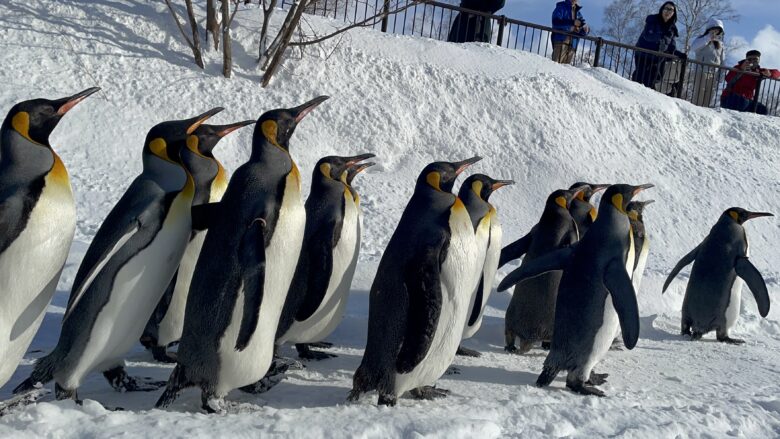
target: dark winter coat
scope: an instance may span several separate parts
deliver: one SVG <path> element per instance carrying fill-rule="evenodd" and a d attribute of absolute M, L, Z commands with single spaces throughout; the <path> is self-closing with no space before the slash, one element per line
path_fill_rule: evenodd
<path fill-rule="evenodd" d="M 574 32 L 573 28 L 575 20 L 580 20 L 583 27 L 585 24 L 585 20 L 580 12 L 582 8 L 580 5 L 573 6 L 571 0 L 559 1 L 552 15 L 552 26 L 554 29 L 568 32 Z M 562 34 L 552 33 L 551 38 L 552 43 L 565 43 L 570 44 L 571 48 L 576 50 L 579 40 L 578 38 L 573 38 L 567 35 Z M 581 35 L 588 35 L 581 29 L 578 33 Z"/>
<path fill-rule="evenodd" d="M 460 11 L 453 22 L 448 38 L 448 42 L 491 42 L 491 22 L 489 18 L 461 12 Z M 505 0 L 462 0 L 460 7 L 491 14 L 495 14 L 499 10 L 505 6 Z"/>
<path fill-rule="evenodd" d="M 658 14 L 651 15 L 647 17 L 644 29 L 635 46 L 642 48 L 672 54 L 676 52 L 676 44 L 675 39 L 680 35 L 676 26 L 676 13 L 668 22 L 664 22 L 661 16 L 662 9 Z"/>

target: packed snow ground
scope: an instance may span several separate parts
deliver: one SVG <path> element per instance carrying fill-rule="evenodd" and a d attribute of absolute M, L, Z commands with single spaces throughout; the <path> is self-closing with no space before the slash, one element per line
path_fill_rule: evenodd
<path fill-rule="evenodd" d="M 4 113 L 17 101 L 38 97 L 61 97 L 94 85 L 104 88 L 67 116 L 52 135 L 52 144 L 69 168 L 80 218 L 73 247 L 51 308 L 22 365 L 0 392 L 0 401 L 30 372 L 32 361 L 55 346 L 69 289 L 81 258 L 103 218 L 141 168 L 140 152 L 146 131 L 161 120 L 186 118 L 219 104 L 227 109 L 215 118 L 217 124 L 257 117 L 267 109 L 296 105 L 322 93 L 333 96 L 299 126 L 290 148 L 308 183 L 312 166 L 321 155 L 376 152 L 379 165 L 356 179 L 366 219 L 360 259 L 346 318 L 331 338 L 337 359 L 311 363 L 260 398 L 234 392 L 230 398 L 259 406 L 240 414 L 213 417 L 200 413 L 198 392 L 188 390 L 168 411 L 152 410 L 159 393 L 116 394 L 97 373 L 79 390 L 85 406 L 52 398 L 0 418 L 0 437 L 27 438 L 50 437 L 464 437 L 772 437 L 780 435 L 780 304 L 774 303 L 768 319 L 760 319 L 750 292 L 744 291 L 740 321 L 732 335 L 748 341 L 743 347 L 715 343 L 712 334 L 696 344 L 677 336 L 685 275 L 662 296 L 659 288 L 672 266 L 702 239 L 722 211 L 731 205 L 780 213 L 780 119 L 700 108 L 659 95 L 602 69 L 582 69 L 557 65 L 538 56 L 480 44 L 457 45 L 361 30 L 289 61 L 269 89 L 261 89 L 254 60 L 260 13 L 256 8 L 239 11 L 234 37 L 235 78 L 222 79 L 217 54 L 209 51 L 206 72 L 194 66 L 163 2 L 120 0 L 10 0 L 0 3 L 0 48 L 2 52 L 0 107 Z M 478 359 L 456 358 L 461 374 L 443 377 L 438 385 L 453 392 L 448 399 L 425 403 L 403 398 L 396 408 L 377 408 L 372 394 L 352 405 L 344 402 L 365 343 L 369 287 L 378 262 L 422 167 L 433 160 L 459 160 L 477 154 L 485 158 L 472 169 L 499 178 L 513 178 L 518 185 L 498 191 L 491 200 L 498 209 L 507 243 L 526 233 L 539 217 L 547 193 L 578 180 L 656 184 L 645 196 L 657 200 L 645 213 L 652 248 L 639 298 L 642 327 L 639 343 L 633 351 L 611 351 L 596 370 L 610 373 L 606 399 L 578 396 L 564 390 L 562 375 L 548 390 L 533 387 L 545 355 L 540 349 L 522 357 L 503 353 L 503 317 L 510 295 L 494 293 L 481 331 L 465 345 L 485 353 Z M 748 222 L 752 261 L 765 276 L 774 302 L 780 297 L 779 224 L 775 218 Z M 244 129 L 224 140 L 215 152 L 231 171 L 248 158 L 252 129 Z M 170 370 L 138 347 L 128 357 L 131 373 L 166 380 Z M 309 19 L 317 29 L 328 29 L 330 22 Z M 101 405 L 126 408 L 123 412 L 106 411 Z"/>

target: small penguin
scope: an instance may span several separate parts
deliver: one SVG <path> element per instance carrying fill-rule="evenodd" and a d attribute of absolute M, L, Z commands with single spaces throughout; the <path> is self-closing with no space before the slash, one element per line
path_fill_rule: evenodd
<path fill-rule="evenodd" d="M 693 261 L 693 266 L 687 286 L 682 309 L 681 333 L 697 340 L 707 333 L 714 330 L 718 341 L 733 344 L 743 344 L 743 340 L 730 338 L 729 332 L 736 323 L 740 310 L 742 282 L 746 282 L 756 301 L 760 315 L 766 317 L 770 308 L 770 300 L 765 282 L 759 271 L 749 260 L 748 242 L 743 223 L 750 219 L 774 215 L 770 213 L 758 212 L 751 212 L 741 208 L 733 207 L 725 211 L 702 242 L 679 261 L 670 274 L 663 287 L 663 293 L 681 269 Z"/>
<path fill-rule="evenodd" d="M 26 352 L 41 322 L 54 293 L 74 235 L 76 223 L 75 204 L 67 170 L 49 142 L 49 137 L 64 115 L 85 98 L 96 92 L 100 88 L 91 88 L 71 96 L 56 100 L 36 99 L 18 103 L 12 107 L 0 128 L 0 359 L 0 388 L 8 381 Z"/>
<path fill-rule="evenodd" d="M 654 200 L 648 200 L 646 201 L 633 201 L 628 204 L 627 210 L 630 222 L 633 246 L 635 250 L 635 255 L 633 264 L 631 267 L 631 273 L 632 283 L 637 294 L 640 292 L 640 287 L 649 252 L 649 237 L 644 222 L 643 215 L 643 211 L 646 206 L 654 202 Z"/>
<path fill-rule="evenodd" d="M 591 372 L 609 349 L 619 325 L 626 348 L 630 350 L 635 346 L 639 335 L 639 317 L 637 301 L 631 280 L 625 268 L 625 256 L 630 243 L 630 226 L 626 209 L 629 202 L 640 191 L 653 186 L 649 184 L 638 186 L 620 184 L 611 186 L 604 192 L 596 220 L 586 234 L 575 245 L 554 251 L 528 264 L 522 266 L 499 285 L 499 292 L 517 282 L 553 270 L 563 269 L 556 305 L 554 330 L 550 351 L 544 363 L 544 368 L 537 381 L 539 387 L 548 386 L 562 369 L 568 371 L 566 386 L 575 392 L 587 395 L 605 396 L 603 392 L 592 385 L 604 384 L 608 375 Z"/>
<path fill-rule="evenodd" d="M 513 180 L 495 180 L 484 174 L 475 174 L 468 177 L 464 182 L 459 191 L 458 196 L 463 202 L 469 214 L 474 228 L 478 246 L 484 250 L 485 255 L 480 264 L 481 268 L 481 276 L 477 287 L 473 293 L 468 312 L 468 316 L 462 339 L 471 338 L 481 327 L 483 312 L 492 289 L 494 279 L 498 266 L 501 249 L 502 228 L 498 218 L 496 210 L 488 201 L 491 194 L 500 187 L 514 184 Z M 479 352 L 459 346 L 457 355 L 480 357 Z"/>
<path fill-rule="evenodd" d="M 207 228 L 208 232 L 195 268 L 187 300 L 183 331 L 177 354 L 177 363 L 156 406 L 165 407 L 174 401 L 183 388 L 197 385 L 201 390 L 202 408 L 208 412 L 224 413 L 233 407 L 223 399 L 232 390 L 258 382 L 268 371 L 273 355 L 276 330 L 285 300 L 301 250 L 306 217 L 302 198 L 300 173 L 290 154 L 289 142 L 296 128 L 306 115 L 329 97 L 321 96 L 297 107 L 268 111 L 260 116 L 255 126 L 250 159 L 235 171 L 220 202 L 196 206 L 193 210 L 193 226 L 198 229 Z"/>
<path fill-rule="evenodd" d="M 313 172 L 311 192 L 305 204 L 306 224 L 301 252 L 277 330 L 277 343 L 294 342 L 300 359 L 321 360 L 335 355 L 311 350 L 309 344 L 321 341 L 331 333 L 342 318 L 336 314 L 347 299 L 352 279 L 345 277 L 356 256 L 358 241 L 358 207 L 347 183 L 348 169 L 371 157 L 375 154 L 363 154 L 351 157 L 327 156 L 318 161 Z"/>
<path fill-rule="evenodd" d="M 190 211 L 194 192 L 194 183 L 191 176 L 182 166 L 181 156 L 188 153 L 196 154 L 184 146 L 185 140 L 199 125 L 223 109 L 216 108 L 189 120 L 164 122 L 153 127 L 148 133 L 143 150 L 144 170 L 133 182 L 108 215 L 96 234 L 81 263 L 72 288 L 57 345 L 51 353 L 37 361 L 31 376 L 15 389 L 14 393 L 28 390 L 37 384 L 55 380 L 56 399 L 77 398 L 77 391 L 87 374 L 98 369 L 117 391 L 151 391 L 159 387 L 158 383 L 147 383 L 127 375 L 123 365 L 125 355 L 142 333 L 145 324 L 172 278 L 187 244 L 191 231 Z"/>
<path fill-rule="evenodd" d="M 175 363 L 175 354 L 166 353 L 166 348 L 180 339 L 182 331 L 187 295 L 195 266 L 206 235 L 206 231 L 194 230 L 175 275 L 147 324 L 140 342 L 150 350 L 157 361 Z M 192 175 L 195 185 L 195 194 L 193 200 L 193 206 L 220 201 L 227 186 L 226 173 L 223 166 L 213 155 L 213 150 L 219 141 L 233 131 L 256 122 L 254 119 L 227 125 L 212 125 L 202 124 L 191 134 L 197 137 L 197 146 L 198 154 L 189 154 L 183 157 L 192 159 L 185 165 Z"/>
<path fill-rule="evenodd" d="M 570 203 L 570 212 L 578 228 L 578 234 L 581 239 L 596 219 L 597 210 L 590 202 L 593 195 L 607 188 L 610 185 L 604 184 L 595 184 L 580 182 L 576 182 L 569 189 L 584 188 L 579 194 L 577 198 Z"/>
<path fill-rule="evenodd" d="M 395 405 L 398 397 L 409 391 L 419 400 L 446 396 L 446 391 L 431 386 L 442 376 L 454 359 L 466 321 L 472 294 L 477 285 L 482 267 L 477 264 L 478 251 L 472 221 L 462 201 L 451 192 L 455 180 L 460 173 L 481 158 L 475 157 L 461 162 L 435 162 L 426 166 L 418 177 L 414 192 L 382 257 L 370 292 L 368 337 L 364 356 L 355 374 L 349 400 L 357 400 L 362 393 L 377 389 L 380 405 Z"/>
<path fill-rule="evenodd" d="M 543 341 L 546 345 L 552 338 L 557 294 L 562 272 L 552 271 L 519 283 L 515 288 L 505 316 L 505 348 L 507 352 L 520 354 L 528 352 L 536 342 Z M 550 252 L 573 244 L 578 241 L 577 227 L 570 213 L 571 203 L 585 190 L 591 190 L 586 185 L 569 190 L 556 190 L 548 196 L 541 218 L 528 234 L 503 249 L 501 253 L 500 266 L 525 255 L 522 264 L 528 264 Z M 507 282 L 512 282 L 511 273 L 507 278 Z"/>

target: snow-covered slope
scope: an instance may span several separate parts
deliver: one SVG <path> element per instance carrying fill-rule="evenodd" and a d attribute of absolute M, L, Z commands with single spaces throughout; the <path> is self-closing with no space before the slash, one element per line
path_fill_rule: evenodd
<path fill-rule="evenodd" d="M 740 321 L 733 336 L 748 339 L 747 346 L 735 347 L 711 342 L 690 343 L 677 336 L 685 276 L 662 297 L 659 289 L 671 266 L 701 240 L 723 210 L 731 206 L 780 212 L 780 119 L 700 108 L 658 94 L 601 69 L 580 69 L 556 64 L 535 55 L 479 44 L 455 45 L 358 29 L 300 58 L 296 51 L 269 89 L 261 89 L 254 60 L 260 13 L 256 8 L 240 10 L 234 35 L 235 77 L 227 81 L 219 75 L 218 53 L 209 52 L 206 72 L 194 66 L 163 2 L 120 0 L 10 0 L 0 4 L 0 47 L 2 53 L 0 108 L 5 113 L 16 101 L 37 97 L 60 97 L 96 84 L 104 88 L 67 116 L 52 136 L 52 143 L 68 168 L 77 200 L 79 221 L 74 245 L 52 306 L 26 360 L 0 394 L 2 400 L 30 372 L 32 361 L 56 343 L 62 313 L 78 263 L 103 218 L 141 167 L 140 152 L 146 131 L 158 121 L 188 117 L 217 105 L 225 106 L 215 124 L 256 117 L 269 108 L 296 105 L 322 93 L 332 96 L 296 130 L 291 149 L 308 183 L 313 164 L 323 155 L 374 152 L 380 164 L 356 179 L 365 211 L 365 234 L 347 317 L 332 338 L 340 358 L 310 365 L 259 399 L 236 393 L 231 398 L 263 406 L 252 413 L 217 417 L 197 413 L 199 397 L 189 390 L 170 411 L 150 410 L 159 394 L 116 394 L 97 373 L 80 389 L 80 397 L 129 410 L 111 413 L 88 401 L 80 408 L 69 402 L 43 402 L 0 419 L 0 437 L 108 437 L 116 435 L 186 437 L 370 437 L 627 436 L 631 437 L 770 436 L 780 435 L 780 312 L 776 303 L 767 319 L 759 319 L 751 294 L 745 290 Z M 564 391 L 561 378 L 548 390 L 532 386 L 545 355 L 541 350 L 519 358 L 503 353 L 503 314 L 510 296 L 494 293 L 482 330 L 466 344 L 485 353 L 481 359 L 455 359 L 462 374 L 444 377 L 439 385 L 453 391 L 449 399 L 426 403 L 403 399 L 395 409 L 376 408 L 370 396 L 355 405 L 344 402 L 364 347 L 369 289 L 376 265 L 410 194 L 418 171 L 430 161 L 463 159 L 477 154 L 485 158 L 473 171 L 515 180 L 518 185 L 498 191 L 492 198 L 503 223 L 506 243 L 526 233 L 539 217 L 547 193 L 578 180 L 656 184 L 645 196 L 658 201 L 644 212 L 652 244 L 647 273 L 639 295 L 643 332 L 634 351 L 612 351 L 596 370 L 611 373 L 607 399 L 584 398 Z M 748 222 L 752 260 L 767 279 L 773 301 L 780 297 L 780 227 L 774 218 Z M 252 131 L 246 128 L 230 136 L 215 151 L 230 171 L 247 159 Z M 165 379 L 170 372 L 139 348 L 130 355 L 131 372 Z M 322 31 L 331 24 L 310 17 L 311 24 Z"/>

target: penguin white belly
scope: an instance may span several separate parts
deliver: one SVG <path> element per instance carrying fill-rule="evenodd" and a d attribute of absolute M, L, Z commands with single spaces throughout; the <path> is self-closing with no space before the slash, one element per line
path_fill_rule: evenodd
<path fill-rule="evenodd" d="M 238 352 L 235 347 L 243 314 L 244 293 L 242 286 L 239 292 L 229 325 L 220 341 L 219 350 L 220 364 L 215 391 L 216 395 L 224 397 L 229 391 L 258 381 L 265 375 L 271 363 L 274 347 L 277 326 L 301 249 L 305 224 L 305 213 L 299 189 L 292 188 L 289 176 L 273 236 L 267 248 L 265 257 L 266 263 L 263 295 L 257 327 L 244 350 Z"/>
<path fill-rule="evenodd" d="M 194 237 L 188 244 L 180 263 L 174 289 L 169 306 L 164 317 L 160 322 L 158 332 L 158 346 L 165 346 L 180 339 L 182 335 L 187 298 L 196 263 L 207 234 L 207 230 L 197 233 Z"/>
<path fill-rule="evenodd" d="M 191 231 L 191 220 L 190 211 L 191 197 L 180 194 L 175 198 L 164 221 L 162 226 L 149 245 L 127 261 L 116 273 L 108 301 L 95 318 L 87 344 L 72 370 L 63 369 L 56 372 L 54 377 L 66 388 L 78 388 L 87 374 L 94 370 L 103 371 L 121 364 L 126 353 L 131 349 L 143 332 L 146 323 L 170 282 L 188 243 Z M 88 318 L 92 316 L 71 316 L 68 318 Z"/>
<path fill-rule="evenodd" d="M 636 294 L 639 295 L 642 280 L 644 271 L 646 266 L 647 259 L 649 252 L 649 240 L 646 234 L 645 236 L 640 253 L 639 253 L 637 265 L 633 272 L 632 278 L 632 282 Z"/>
<path fill-rule="evenodd" d="M 413 370 L 404 374 L 396 374 L 395 391 L 398 396 L 409 390 L 427 385 L 433 385 L 444 373 L 451 364 L 461 340 L 463 328 L 466 322 L 468 307 L 472 293 L 479 279 L 480 270 L 476 268 L 475 262 L 484 252 L 478 249 L 472 224 L 465 209 L 458 199 L 451 210 L 450 223 L 451 236 L 447 256 L 442 265 L 440 274 L 442 295 L 441 311 L 431 344 L 425 356 Z"/>
<path fill-rule="evenodd" d="M 744 281 L 737 275 L 730 291 L 729 303 L 725 311 L 726 325 L 726 329 L 729 330 L 735 326 L 739 316 L 741 305 L 741 294 L 742 286 Z M 747 242 L 747 237 L 745 237 L 746 243 L 746 252 L 745 257 L 749 257 L 749 245 Z"/>
<path fill-rule="evenodd" d="M 611 295 L 607 294 L 606 300 L 604 305 L 603 318 L 602 324 L 594 337 L 592 349 L 585 366 L 583 369 L 584 373 L 584 379 L 587 380 L 593 368 L 604 356 L 609 349 L 619 329 L 619 321 L 618 316 L 614 308 Z"/>
<path fill-rule="evenodd" d="M 76 223 L 76 210 L 70 186 L 51 182 L 47 175 L 46 183 L 37 203 L 32 210 L 24 229 L 0 256 L 0 359 L 0 387 L 7 382 L 26 352 L 42 321 L 54 293 L 74 235 Z"/>
<path fill-rule="evenodd" d="M 626 262 L 626 270 L 628 274 L 629 278 L 633 279 L 633 269 L 636 256 L 635 244 L 633 237 L 633 233 L 629 232 L 629 248 L 627 253 Z"/>
<path fill-rule="evenodd" d="M 479 315 L 473 325 L 469 326 L 468 323 L 473 305 L 469 309 L 467 317 L 467 323 L 464 329 L 463 339 L 467 339 L 473 336 L 480 328 L 483 317 L 483 312 L 491 293 L 500 258 L 501 249 L 502 229 L 493 209 L 491 212 L 490 233 L 489 241 L 487 246 L 484 263 L 481 274 L 483 292 Z"/>
<path fill-rule="evenodd" d="M 354 259 L 358 239 L 357 235 L 358 213 L 350 192 L 345 191 L 345 207 L 341 233 L 339 241 L 332 251 L 332 270 L 326 292 L 316 311 L 304 321 L 294 321 L 283 340 L 295 343 L 307 343 L 320 341 L 330 333 L 322 335 L 327 329 L 341 303 L 345 304 L 351 284 L 351 276 L 348 280 L 345 277 Z"/>

